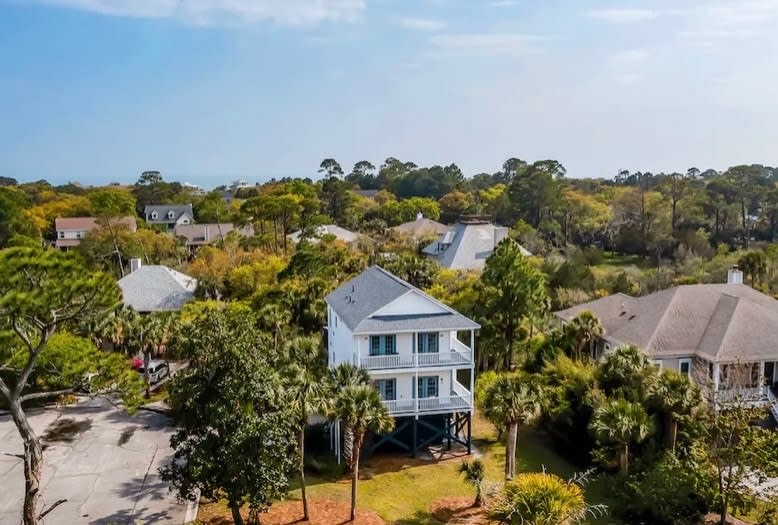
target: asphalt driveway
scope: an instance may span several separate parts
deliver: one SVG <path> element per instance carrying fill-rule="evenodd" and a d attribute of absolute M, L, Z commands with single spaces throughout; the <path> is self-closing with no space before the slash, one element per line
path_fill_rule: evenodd
<path fill-rule="evenodd" d="M 159 477 L 158 468 L 172 460 L 169 438 L 173 431 L 166 416 L 144 410 L 130 416 L 103 399 L 92 399 L 68 407 L 35 411 L 30 418 L 33 428 L 43 437 L 44 459 L 41 509 L 61 500 L 66 500 L 43 519 L 44 525 L 87 524 L 91 525 L 180 524 L 195 518 L 192 506 L 179 504 Z M 24 484 L 21 440 L 10 417 L 4 414 L 0 419 L 0 478 L 2 482 L 0 493 L 0 525 L 16 525 L 20 523 Z"/>

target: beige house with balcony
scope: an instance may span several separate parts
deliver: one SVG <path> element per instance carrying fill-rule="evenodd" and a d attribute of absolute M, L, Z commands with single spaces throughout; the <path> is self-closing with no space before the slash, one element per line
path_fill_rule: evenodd
<path fill-rule="evenodd" d="M 414 454 L 432 444 L 459 442 L 470 450 L 471 418 L 473 399 L 475 330 L 481 328 L 478 324 L 378 266 L 373 266 L 335 290 L 325 298 L 328 308 L 327 346 L 329 367 L 334 367 L 342 363 L 351 363 L 368 371 L 388 410 L 397 420 L 394 433 L 377 439 L 374 448 L 389 442 Z"/>

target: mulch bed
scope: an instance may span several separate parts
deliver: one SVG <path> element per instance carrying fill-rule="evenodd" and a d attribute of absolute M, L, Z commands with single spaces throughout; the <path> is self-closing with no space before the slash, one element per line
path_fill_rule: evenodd
<path fill-rule="evenodd" d="M 340 501 L 309 499 L 308 504 L 310 517 L 310 521 L 306 522 L 302 521 L 303 514 L 301 501 L 287 501 L 273 504 L 269 512 L 261 515 L 262 525 L 288 525 L 302 523 L 309 525 L 336 525 L 350 523 L 357 525 L 384 525 L 385 523 L 378 515 L 371 511 L 358 509 L 355 522 L 349 522 L 350 508 L 350 501 Z M 222 505 L 214 504 L 201 505 L 198 515 L 199 522 L 205 525 L 231 525 L 232 521 L 229 510 Z"/>
<path fill-rule="evenodd" d="M 473 525 L 489 525 L 489 520 L 483 507 L 477 508 L 473 507 L 474 497 L 448 497 L 437 500 L 431 504 L 430 509 L 434 518 L 443 523 L 449 523 Z"/>

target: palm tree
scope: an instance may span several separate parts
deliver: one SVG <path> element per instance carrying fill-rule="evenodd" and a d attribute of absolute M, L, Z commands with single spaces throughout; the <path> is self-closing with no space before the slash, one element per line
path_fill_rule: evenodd
<path fill-rule="evenodd" d="M 367 370 L 356 366 L 350 363 L 342 363 L 336 367 L 330 370 L 330 382 L 334 392 L 338 392 L 349 386 L 371 385 L 372 381 Z M 344 439 L 343 442 L 343 455 L 347 460 L 349 464 L 351 463 L 353 436 L 349 427 L 341 422 L 343 426 Z"/>
<path fill-rule="evenodd" d="M 664 369 L 652 389 L 651 396 L 652 403 L 665 417 L 665 446 L 674 452 L 677 439 L 678 423 L 679 416 L 689 415 L 700 403 L 700 392 L 698 387 L 692 383 L 687 377 L 669 369 Z"/>
<path fill-rule="evenodd" d="M 482 504 L 482 500 L 483 484 L 485 476 L 485 467 L 483 463 L 480 459 L 475 459 L 471 461 L 463 461 L 458 469 L 460 474 L 464 475 L 465 480 L 476 489 L 476 495 L 473 507 L 480 507 Z"/>
<path fill-rule="evenodd" d="M 534 418 L 540 410 L 541 391 L 539 385 L 541 380 L 523 372 L 502 373 L 487 390 L 484 398 L 485 415 L 496 427 L 506 428 L 506 447 L 505 476 L 506 480 L 512 479 L 516 473 L 516 467 L 515 463 L 518 440 L 519 427 Z"/>
<path fill-rule="evenodd" d="M 351 508 L 350 518 L 352 522 L 355 518 L 360 452 L 367 432 L 384 433 L 391 431 L 394 426 L 394 420 L 387 411 L 377 390 L 371 386 L 362 385 L 360 386 L 349 386 L 340 391 L 335 403 L 334 412 L 335 417 L 351 429 L 353 442 L 351 459 L 352 481 Z"/>
<path fill-rule="evenodd" d="M 629 447 L 632 442 L 640 443 L 647 437 L 651 428 L 648 415 L 641 405 L 637 403 L 633 403 L 623 399 L 616 399 L 607 401 L 595 409 L 590 424 L 591 430 L 600 444 L 615 444 L 618 451 L 618 462 L 619 468 L 622 473 L 628 472 L 629 460 Z"/>
<path fill-rule="evenodd" d="M 297 337 L 285 343 L 285 356 L 290 363 L 285 369 L 288 388 L 288 403 L 293 412 L 297 415 L 299 458 L 299 469 L 304 517 L 304 521 L 309 521 L 309 514 L 306 490 L 305 465 L 305 429 L 311 413 L 316 412 L 326 414 L 332 412 L 332 391 L 331 386 L 325 379 L 325 374 L 321 366 L 315 366 L 319 362 L 320 346 L 316 337 Z"/>
<path fill-rule="evenodd" d="M 586 349 L 591 350 L 592 346 L 603 334 L 603 329 L 598 318 L 590 311 L 583 311 L 569 322 L 565 327 L 565 333 L 572 349 L 572 357 L 577 360 L 581 359 Z"/>
<path fill-rule="evenodd" d="M 645 402 L 657 377 L 657 370 L 639 348 L 633 345 L 619 347 L 611 353 L 607 354 L 597 371 L 597 379 L 603 391 L 610 397 L 622 397 L 634 402 Z"/>

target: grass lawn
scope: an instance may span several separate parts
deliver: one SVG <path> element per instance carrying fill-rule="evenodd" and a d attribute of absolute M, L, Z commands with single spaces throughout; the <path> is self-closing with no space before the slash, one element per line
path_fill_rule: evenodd
<path fill-rule="evenodd" d="M 361 471 L 358 499 L 358 506 L 375 511 L 388 523 L 396 525 L 430 525 L 439 523 L 430 515 L 429 508 L 431 502 L 447 496 L 474 496 L 473 490 L 461 478 L 456 469 L 465 457 L 437 461 L 420 461 L 397 454 L 372 457 L 366 461 Z M 543 437 L 529 428 L 521 433 L 519 440 L 517 468 L 521 471 L 539 471 L 543 468 L 566 479 L 572 476 L 577 469 L 557 454 L 544 442 Z M 488 482 L 495 484 L 502 483 L 505 448 L 496 438 L 496 431 L 489 423 L 475 416 L 473 428 L 474 445 L 486 465 Z M 347 478 L 336 480 L 308 476 L 308 493 L 310 498 L 350 500 L 350 482 Z M 587 487 L 587 495 L 593 500 L 588 503 L 600 503 L 602 500 L 595 483 Z M 299 489 L 290 494 L 290 499 L 300 499 Z M 604 525 L 613 522 L 609 520 L 601 520 L 595 523 Z"/>
<path fill-rule="evenodd" d="M 639 255 L 629 255 L 617 254 L 610 252 L 604 252 L 602 261 L 598 264 L 595 267 L 608 272 L 614 272 L 632 269 L 643 269 L 652 265 L 646 259 L 642 259 Z"/>

